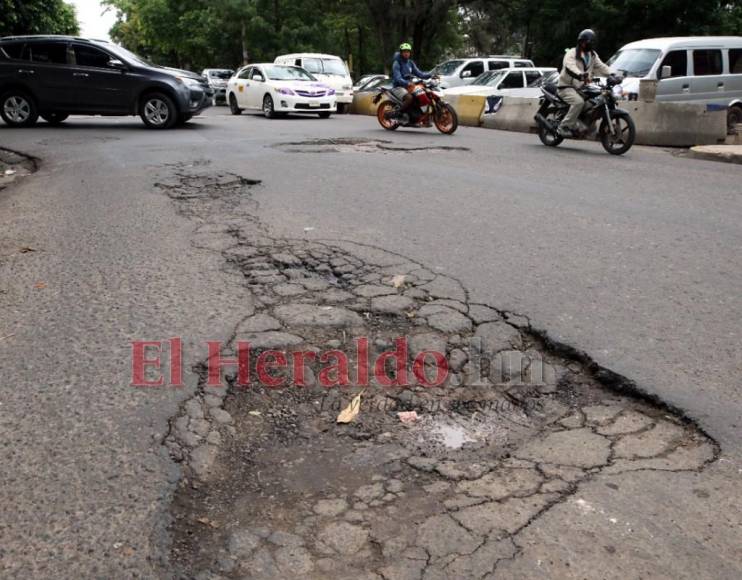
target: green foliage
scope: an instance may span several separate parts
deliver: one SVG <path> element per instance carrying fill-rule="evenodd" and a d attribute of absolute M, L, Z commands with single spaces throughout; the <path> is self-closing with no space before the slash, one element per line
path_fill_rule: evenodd
<path fill-rule="evenodd" d="M 31 34 L 79 34 L 79 27 L 74 8 L 62 0 L 0 0 L 0 36 Z"/>
<path fill-rule="evenodd" d="M 117 42 L 160 63 L 197 70 L 207 67 L 236 67 L 243 63 L 245 52 L 250 62 L 271 61 L 280 53 L 310 51 L 334 53 L 348 60 L 355 75 L 388 70 L 397 47 L 404 41 L 413 43 L 414 58 L 422 68 L 430 68 L 445 57 L 469 54 L 509 53 L 530 55 L 541 65 L 559 64 L 565 48 L 573 46 L 579 30 L 590 26 L 598 32 L 598 50 L 605 59 L 626 42 L 654 36 L 705 34 L 742 34 L 742 2 L 738 0 L 589 0 L 577 3 L 572 0 L 334 0 L 330 2 L 315 0 L 102 0 L 119 16 L 110 34 Z M 78 33 L 74 8 L 62 0 L 0 0 L 0 34 Z"/>
<path fill-rule="evenodd" d="M 330 4 L 313 0 L 177 0 L 104 0 L 105 4 L 114 8 L 119 16 L 111 36 L 130 49 L 161 63 L 196 69 L 211 66 L 237 66 L 242 63 L 243 44 L 251 62 L 271 60 L 281 53 L 310 51 L 334 53 L 349 61 L 355 74 L 379 71 L 389 67 L 396 48 L 404 39 L 413 42 L 416 60 L 423 66 L 432 67 L 442 55 L 460 48 L 461 42 L 458 25 L 457 0 L 336 0 Z"/>

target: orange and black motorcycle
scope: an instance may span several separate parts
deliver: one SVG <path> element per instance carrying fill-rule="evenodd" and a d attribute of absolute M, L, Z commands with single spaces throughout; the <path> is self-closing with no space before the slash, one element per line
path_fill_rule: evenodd
<path fill-rule="evenodd" d="M 433 123 L 439 131 L 450 136 L 458 128 L 458 120 L 456 112 L 452 106 L 444 101 L 442 94 L 436 91 L 439 82 L 435 79 L 426 80 L 414 79 L 411 91 L 415 102 L 406 113 L 401 113 L 402 101 L 395 95 L 392 90 L 382 87 L 373 99 L 374 104 L 378 104 L 377 113 L 377 119 L 383 128 L 389 130 L 395 130 L 401 126 L 408 127 L 430 127 Z"/>

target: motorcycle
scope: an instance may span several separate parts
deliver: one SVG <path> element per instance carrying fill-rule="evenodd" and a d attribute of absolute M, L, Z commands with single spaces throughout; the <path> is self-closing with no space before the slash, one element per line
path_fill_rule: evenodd
<path fill-rule="evenodd" d="M 440 132 L 449 135 L 453 134 L 458 126 L 458 118 L 456 112 L 452 106 L 444 101 L 441 94 L 435 90 L 439 82 L 435 79 L 425 80 L 415 79 L 412 91 L 414 103 L 406 113 L 401 113 L 402 101 L 395 95 L 392 90 L 382 87 L 373 99 L 373 103 L 378 105 L 377 110 L 377 119 L 384 129 L 392 131 L 402 126 L 407 127 L 430 127 L 432 122 Z"/>
<path fill-rule="evenodd" d="M 621 78 L 613 75 L 608 77 L 604 84 L 594 83 L 586 85 L 578 91 L 585 100 L 585 106 L 578 120 L 573 139 L 584 139 L 594 137 L 597 133 L 604 148 L 609 154 L 620 155 L 625 153 L 633 146 L 636 135 L 635 125 L 628 111 L 619 108 L 613 91 L 614 87 L 622 82 Z M 541 87 L 542 95 L 535 119 L 539 127 L 539 138 L 544 145 L 554 147 L 560 145 L 565 138 L 556 130 L 569 109 L 569 105 L 559 97 L 555 83 Z M 596 128 L 599 120 L 601 124 Z"/>

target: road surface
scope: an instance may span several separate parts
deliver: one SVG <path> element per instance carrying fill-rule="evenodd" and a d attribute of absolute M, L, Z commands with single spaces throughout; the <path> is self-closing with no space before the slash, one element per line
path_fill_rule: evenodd
<path fill-rule="evenodd" d="M 0 347 L 3 389 L 0 401 L 1 460 L 0 569 L 5 577 L 167 577 L 171 574 L 172 502 L 182 472 L 162 444 L 171 420 L 196 388 L 197 375 L 186 372 L 186 389 L 131 388 L 130 341 L 184 337 L 186 357 L 199 351 L 206 340 L 229 338 L 237 321 L 256 310 L 256 295 L 227 270 L 214 245 L 192 243 L 199 216 L 187 215 L 158 185 L 190 172 L 233 174 L 262 182 L 250 190 L 252 218 L 275 239 L 348 241 L 393 252 L 459 282 L 468 292 L 467 300 L 521 314 L 551 338 L 575 348 L 693 420 L 720 446 L 721 455 L 703 469 L 675 472 L 650 469 L 615 476 L 615 482 L 586 482 L 576 514 L 561 506 L 540 516 L 521 539 L 518 554 L 503 565 L 502 577 L 603 577 L 594 566 L 615 566 L 626 577 L 638 577 L 646 566 L 650 577 L 735 578 L 742 576 L 740 482 L 742 478 L 742 357 L 739 346 L 742 305 L 742 167 L 684 158 L 679 152 L 639 147 L 619 159 L 608 156 L 597 143 L 572 143 L 548 150 L 532 135 L 463 128 L 450 138 L 430 130 L 383 132 L 371 117 L 265 119 L 250 115 L 234 118 L 218 107 L 183 128 L 167 132 L 145 131 L 137 119 L 72 118 L 61 128 L 0 129 L 0 146 L 37 157 L 39 171 L 0 191 Z M 575 532 L 562 538 L 565 524 Z"/>

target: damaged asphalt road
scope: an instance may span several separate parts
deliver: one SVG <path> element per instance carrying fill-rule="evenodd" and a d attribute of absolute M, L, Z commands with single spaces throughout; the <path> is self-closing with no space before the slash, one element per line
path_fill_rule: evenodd
<path fill-rule="evenodd" d="M 533 255 L 482 252 L 484 239 L 503 242 L 490 224 L 517 209 L 503 204 L 501 192 L 521 190 L 512 205 L 527 204 L 535 181 L 566 207 L 559 163 L 572 164 L 569 151 L 547 156 L 524 136 L 471 131 L 446 141 L 419 133 L 379 134 L 368 119 L 337 118 L 327 122 L 220 117 L 217 110 L 187 129 L 154 136 L 126 121 L 75 121 L 63 130 L 1 131 L 0 138 L 44 160 L 37 174 L 0 193 L 2 235 L 39 251 L 0 256 L 0 330 L 4 385 L 0 409 L 3 462 L 0 567 L 4 577 L 367 578 L 739 578 L 740 572 L 739 446 L 732 441 L 740 406 L 725 368 L 735 368 L 735 348 L 692 386 L 677 377 L 696 372 L 695 361 L 678 367 L 675 358 L 684 341 L 650 352 L 640 346 L 653 327 L 634 318 L 625 329 L 618 299 L 604 303 L 584 280 L 571 289 L 575 310 L 605 313 L 599 329 L 605 340 L 655 359 L 658 369 L 671 366 L 678 397 L 662 381 L 648 382 L 639 360 L 636 374 L 621 372 L 602 348 L 589 349 L 594 330 L 572 315 L 551 327 L 547 308 L 565 304 L 557 287 L 539 309 L 515 308 L 508 279 L 528 303 L 541 291 L 516 280 L 524 272 L 554 273 L 542 247 L 569 243 L 550 221 L 531 240 Z M 231 342 L 245 335 L 266 348 L 347 349 L 352 337 L 367 336 L 376 353 L 389 349 L 399 334 L 411 335 L 419 346 L 444 351 L 455 374 L 439 388 L 365 389 L 359 418 L 347 425 L 335 425 L 335 416 L 359 390 L 318 387 L 319 366 L 307 366 L 307 388 L 274 390 L 207 387 L 200 364 L 186 370 L 186 389 L 131 388 L 130 340 L 183 337 L 186 360 L 201 363 L 206 339 Z M 544 373 L 535 387 L 511 368 L 486 385 L 472 384 L 472 339 L 478 336 L 498 371 L 504 353 L 539 361 Z M 473 177 L 485 179 L 499 203 L 482 207 L 454 242 L 435 216 L 446 215 L 455 231 L 466 195 L 486 204 Z M 682 203 L 689 203 L 683 184 L 726 180 L 700 165 L 673 166 Z M 659 163 L 677 164 L 664 153 L 638 148 L 632 157 L 638 174 Z M 737 234 L 717 227 L 740 210 L 733 204 L 711 222 L 730 245 Z M 586 226 L 585 215 L 559 216 L 573 238 Z M 706 331 L 732 341 L 734 329 L 707 321 Z M 640 276 L 635 278 L 645 310 L 654 300 Z M 405 426 L 395 413 L 417 409 L 421 419 Z M 525 181 L 501 164 L 513 158 Z M 427 145 L 465 147 L 470 150 L 424 150 Z M 590 253 L 584 254 L 585 281 L 592 275 Z M 717 285 L 727 276 L 739 275 L 732 259 Z M 634 380 L 650 397 L 631 396 Z M 429 205 L 415 192 L 417 172 Z M 605 160 L 604 172 L 622 171 L 613 160 Z M 565 324 L 580 340 L 565 340 Z M 675 258 L 657 254 L 657 267 Z M 705 199 L 708 212 L 723 200 Z M 560 268 L 580 267 L 566 258 Z M 642 262 L 655 254 L 642 248 Z M 612 323 L 610 305 L 620 314 Z"/>

